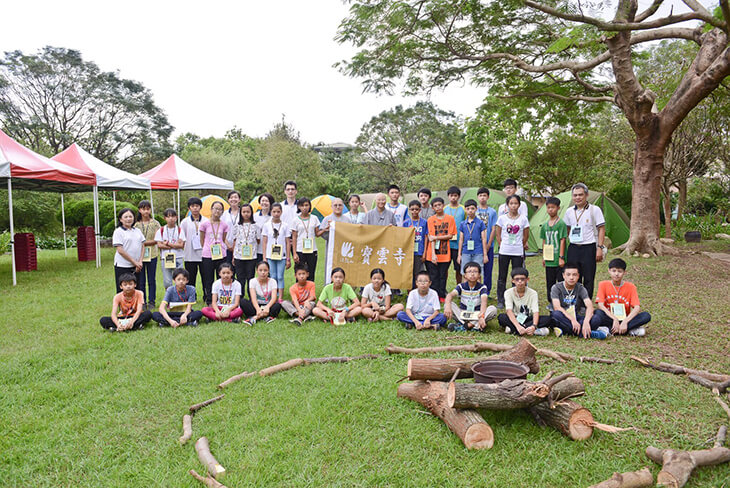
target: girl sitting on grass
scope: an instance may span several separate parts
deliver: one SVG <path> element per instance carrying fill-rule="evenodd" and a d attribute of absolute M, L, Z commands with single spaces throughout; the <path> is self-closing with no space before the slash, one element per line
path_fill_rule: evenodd
<path fill-rule="evenodd" d="M 389 285 L 385 278 L 385 271 L 379 268 L 375 268 L 370 272 L 371 282 L 364 287 L 362 294 L 362 315 L 370 321 L 387 320 L 393 320 L 399 311 L 404 309 L 403 304 L 393 304 L 391 307 L 391 299 L 392 293 Z"/>
<path fill-rule="evenodd" d="M 219 279 L 214 282 L 212 286 L 212 302 L 211 306 L 204 307 L 200 312 L 211 321 L 217 321 L 240 322 L 240 317 L 243 313 L 242 309 L 239 307 L 242 291 L 240 283 L 233 279 L 233 267 L 230 263 L 224 262 L 219 265 L 218 270 Z"/>
<path fill-rule="evenodd" d="M 326 322 L 330 322 L 338 326 L 346 322 L 354 322 L 356 317 L 361 314 L 362 310 L 360 302 L 351 286 L 344 282 L 345 278 L 345 273 L 342 268 L 337 267 L 332 270 L 331 275 L 332 283 L 325 286 L 320 295 L 316 306 L 312 313 Z"/>
<path fill-rule="evenodd" d="M 267 324 L 272 321 L 278 316 L 282 306 L 277 301 L 278 296 L 277 281 L 269 276 L 270 269 L 267 261 L 262 261 L 257 264 L 256 272 L 257 274 L 256 278 L 251 279 L 249 283 L 249 292 L 251 300 L 241 300 L 241 307 L 244 315 L 248 318 L 242 323 L 249 326 L 253 325 L 258 319 L 265 319 Z"/>

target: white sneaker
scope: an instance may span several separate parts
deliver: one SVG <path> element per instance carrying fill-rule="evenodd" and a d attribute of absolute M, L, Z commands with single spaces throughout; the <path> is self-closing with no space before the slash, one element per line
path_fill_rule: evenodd
<path fill-rule="evenodd" d="M 608 327 L 604 326 L 596 328 L 599 331 L 601 331 L 605 333 L 606 337 L 610 337 L 611 335 L 610 329 Z"/>
<path fill-rule="evenodd" d="M 630 336 L 641 337 L 645 336 L 646 334 L 646 329 L 642 326 L 639 327 L 631 330 L 630 329 L 629 334 Z"/>
<path fill-rule="evenodd" d="M 509 327 L 505 327 L 504 333 L 505 332 L 506 334 L 510 334 L 511 332 Z"/>
<path fill-rule="evenodd" d="M 534 333 L 535 336 L 546 336 L 550 334 L 549 328 L 545 327 L 540 327 L 542 328 L 537 328 Z"/>

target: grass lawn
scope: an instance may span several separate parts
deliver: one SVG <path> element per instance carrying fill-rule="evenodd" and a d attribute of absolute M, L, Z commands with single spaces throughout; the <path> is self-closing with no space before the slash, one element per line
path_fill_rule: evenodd
<path fill-rule="evenodd" d="M 100 329 L 98 318 L 109 313 L 113 291 L 112 250 L 103 250 L 103 268 L 75 261 L 75 250 L 39 252 L 39 272 L 20 273 L 18 287 L 11 287 L 9 256 L 0 259 L 0 487 L 199 487 L 186 470 L 205 471 L 192 448 L 195 438 L 208 436 L 213 454 L 227 469 L 226 486 L 323 486 L 584 487 L 610 477 L 614 471 L 632 471 L 649 465 L 654 475 L 660 470 L 643 455 L 646 446 L 698 449 L 710 447 L 718 426 L 729 421 L 708 390 L 679 377 L 642 368 L 627 358 L 632 354 L 726 373 L 730 372 L 730 323 L 728 317 L 730 266 L 697 254 L 652 259 L 630 258 L 628 278 L 638 284 L 643 307 L 653 314 L 648 337 L 592 341 L 552 337 L 531 339 L 536 345 L 572 353 L 621 359 L 616 365 L 557 363 L 540 357 L 541 373 L 573 371 L 586 382 L 587 395 L 578 401 L 590 409 L 599 422 L 638 429 L 617 434 L 598 432 L 588 441 L 577 443 L 550 429 L 539 428 L 525 412 L 482 412 L 496 436 L 491 450 L 467 451 L 455 435 L 417 404 L 396 398 L 396 381 L 405 374 L 408 356 L 384 356 L 375 360 L 301 367 L 269 377 L 245 379 L 226 389 L 225 399 L 199 412 L 193 421 L 194 441 L 180 447 L 181 419 L 188 406 L 218 394 L 215 385 L 238 372 L 256 370 L 291 358 L 380 353 L 389 342 L 410 347 L 483 341 L 517 343 L 517 339 L 498 331 L 495 320 L 487 334 L 408 331 L 396 323 L 359 323 L 337 327 L 313 321 L 299 328 L 282 319 L 248 329 L 238 324 L 205 324 L 173 330 L 149 325 L 141 332 L 111 334 Z M 697 469 L 687 487 L 730 486 L 730 465 Z M 544 301 L 544 274 L 538 258 L 530 258 L 527 266 L 533 274 L 530 283 Z M 158 301 L 162 295 L 162 273 L 158 273 Z M 608 278 L 602 264 L 598 278 Z"/>

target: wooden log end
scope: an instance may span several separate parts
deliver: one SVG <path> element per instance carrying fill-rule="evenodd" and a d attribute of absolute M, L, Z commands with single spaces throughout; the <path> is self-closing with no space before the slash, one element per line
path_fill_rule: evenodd
<path fill-rule="evenodd" d="M 571 439 L 580 441 L 590 438 L 593 432 L 593 427 L 595 421 L 591 413 L 588 409 L 580 407 L 582 408 L 577 409 L 571 414 L 569 422 L 569 435 Z"/>
<path fill-rule="evenodd" d="M 412 374 L 412 366 L 413 358 L 412 358 L 408 360 L 407 367 L 407 373 L 406 377 L 410 379 Z"/>
<path fill-rule="evenodd" d="M 451 383 L 448 383 L 446 399 L 446 404 L 449 408 L 453 408 L 453 407 L 455 400 L 455 391 L 456 387 L 454 382 L 449 382 Z"/>
<path fill-rule="evenodd" d="M 467 429 L 464 439 L 464 444 L 467 449 L 489 449 L 493 447 L 494 443 L 494 436 L 492 428 L 487 423 L 479 423 L 471 426 Z"/>

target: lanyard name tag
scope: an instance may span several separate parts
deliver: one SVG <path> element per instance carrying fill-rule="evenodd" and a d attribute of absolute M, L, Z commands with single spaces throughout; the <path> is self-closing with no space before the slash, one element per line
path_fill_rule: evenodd
<path fill-rule="evenodd" d="M 572 305 L 566 309 L 565 310 L 565 315 L 573 319 L 576 319 L 576 314 L 575 307 L 576 306 Z"/>
<path fill-rule="evenodd" d="M 472 321 L 477 321 L 479 318 L 479 312 L 477 311 L 463 311 L 461 314 L 461 318 L 463 322 Z"/>
<path fill-rule="evenodd" d="M 570 235 L 570 242 L 575 244 L 582 243 L 583 241 L 583 231 L 582 227 L 578 226 L 576 226 L 571 228 Z"/>
<path fill-rule="evenodd" d="M 554 259 L 554 252 L 555 248 L 554 245 L 550 244 L 544 244 L 543 247 L 543 260 L 548 261 L 553 261 Z"/>
<path fill-rule="evenodd" d="M 612 314 L 619 320 L 622 320 L 626 318 L 625 306 L 623 304 L 619 303 L 613 303 L 610 305 Z"/>
<path fill-rule="evenodd" d="M 335 313 L 332 319 L 333 326 L 334 325 L 343 325 L 346 323 L 344 315 L 344 313 Z"/>
<path fill-rule="evenodd" d="M 147 262 L 151 261 L 151 247 L 146 246 L 144 249 L 143 260 L 145 262 Z"/>
<path fill-rule="evenodd" d="M 282 245 L 272 245 L 271 249 L 271 253 L 269 257 L 270 259 L 275 260 L 281 260 L 283 256 L 282 257 L 282 252 L 283 250 Z"/>
<path fill-rule="evenodd" d="M 304 253 L 309 254 L 313 253 L 313 239 L 311 238 L 303 238 L 302 243 L 303 254 Z"/>
<path fill-rule="evenodd" d="M 214 260 L 222 259 L 223 257 L 222 250 L 222 246 L 219 244 L 213 244 L 211 247 L 211 258 Z"/>
<path fill-rule="evenodd" d="M 248 260 L 253 259 L 253 250 L 251 245 L 247 244 L 241 246 L 241 253 L 242 258 Z"/>
<path fill-rule="evenodd" d="M 521 324 L 519 325 L 524 325 L 524 324 L 528 317 L 525 313 L 521 313 L 516 316 L 516 320 Z"/>
<path fill-rule="evenodd" d="M 164 261 L 164 265 L 165 269 L 174 269 L 176 266 L 176 254 L 172 252 L 167 252 L 169 253 L 165 253 L 163 257 Z"/>
<path fill-rule="evenodd" d="M 191 241 L 192 245 L 192 248 L 197 251 L 202 249 L 202 245 L 200 241 L 200 237 L 199 234 L 196 234 Z"/>
<path fill-rule="evenodd" d="M 474 240 L 471 240 L 471 239 L 467 241 L 467 250 L 472 251 L 474 250 L 475 246 Z"/>
<path fill-rule="evenodd" d="M 513 234 L 512 233 L 508 234 L 508 244 L 511 245 L 516 245 L 517 243 L 517 238 L 518 238 L 517 234 Z"/>

